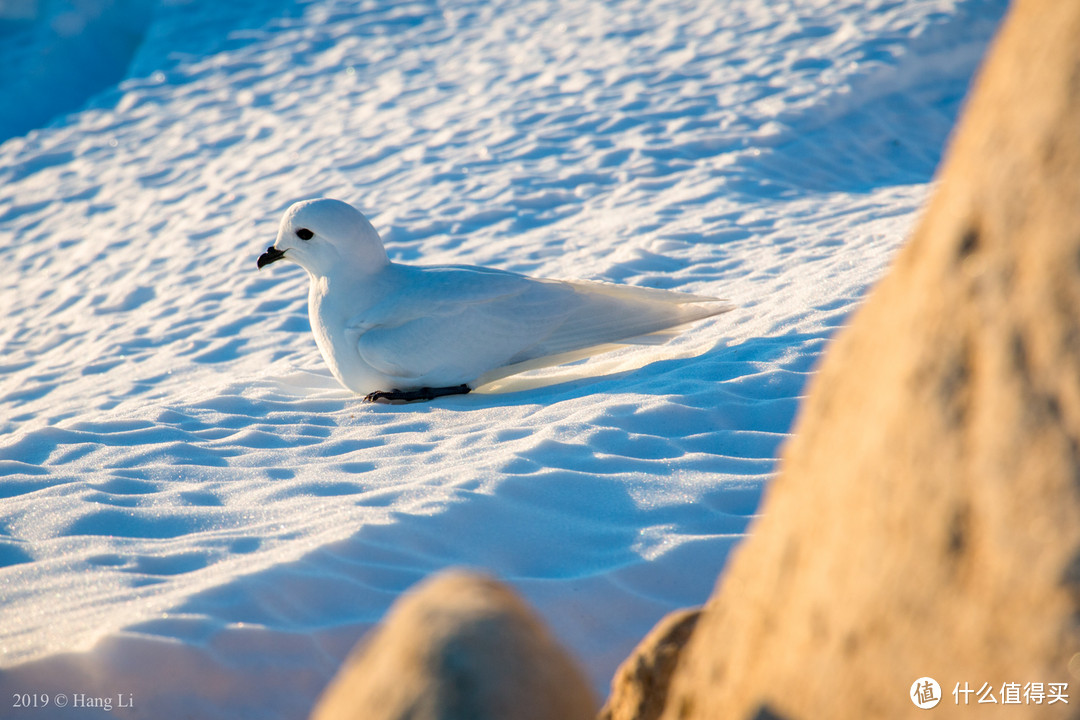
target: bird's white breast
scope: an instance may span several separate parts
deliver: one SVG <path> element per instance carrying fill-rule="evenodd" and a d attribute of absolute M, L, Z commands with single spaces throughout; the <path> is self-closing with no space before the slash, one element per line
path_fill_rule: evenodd
<path fill-rule="evenodd" d="M 363 361 L 358 351 L 359 331 L 348 328 L 349 310 L 340 303 L 341 293 L 332 293 L 331 282 L 327 277 L 312 277 L 309 292 L 309 319 L 316 343 L 327 365 L 336 379 L 343 385 L 354 392 L 361 395 L 390 386 L 388 378 Z"/>

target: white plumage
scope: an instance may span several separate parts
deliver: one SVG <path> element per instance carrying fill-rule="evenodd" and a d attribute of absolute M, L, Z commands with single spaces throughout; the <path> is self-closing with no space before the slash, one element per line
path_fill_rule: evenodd
<path fill-rule="evenodd" d="M 309 312 L 315 340 L 332 373 L 345 387 L 370 399 L 401 399 L 380 391 L 450 388 L 458 393 L 523 370 L 568 362 L 626 343 L 663 341 L 673 328 L 730 310 L 732 306 L 711 297 L 598 282 L 538 279 L 499 270 L 460 266 L 412 266 L 389 262 L 378 233 L 361 213 L 346 203 L 328 198 L 295 203 L 283 216 L 276 242 L 259 259 L 259 267 L 284 258 L 302 266 L 310 273 Z"/>

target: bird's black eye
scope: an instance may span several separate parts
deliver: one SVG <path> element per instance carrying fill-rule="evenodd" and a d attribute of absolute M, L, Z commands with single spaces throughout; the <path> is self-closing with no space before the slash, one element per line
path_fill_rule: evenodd
<path fill-rule="evenodd" d="M 310 230 L 306 228 L 301 228 L 296 230 L 296 234 L 300 239 L 305 240 L 309 240 L 313 237 L 314 233 Z"/>

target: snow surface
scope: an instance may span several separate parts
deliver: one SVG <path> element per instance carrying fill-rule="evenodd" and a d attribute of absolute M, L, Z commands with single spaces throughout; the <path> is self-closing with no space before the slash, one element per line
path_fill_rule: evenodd
<path fill-rule="evenodd" d="M 518 587 L 581 659 L 602 695 L 617 663 L 663 613 L 702 602 L 755 512 L 813 365 L 911 227 L 972 73 L 1005 8 L 1005 0 L 727 0 L 504 0 L 160 2 L 10 0 L 0 3 L 0 93 L 28 116 L 0 121 L 0 309 L 0 717 L 301 718 L 352 645 L 404 590 L 429 573 L 453 564 L 484 568 Z M 337 387 L 319 358 L 306 317 L 306 275 L 297 267 L 257 273 L 254 259 L 273 239 L 281 212 L 295 199 L 335 196 L 363 209 L 383 235 L 392 259 L 417 263 L 467 263 L 559 278 L 583 277 L 727 297 L 740 306 L 656 349 L 629 349 L 464 396 L 411 406 L 369 406 Z M 131 696 L 135 709 L 14 710 L 13 692 Z M 112 44 L 121 60 L 87 64 L 87 50 Z M 72 8 L 91 9 L 80 26 Z"/>

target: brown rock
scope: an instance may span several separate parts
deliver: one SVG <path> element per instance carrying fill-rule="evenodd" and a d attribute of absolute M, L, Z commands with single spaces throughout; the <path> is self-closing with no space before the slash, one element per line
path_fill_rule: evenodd
<path fill-rule="evenodd" d="M 679 663 L 663 718 L 907 718 L 918 712 L 909 696 L 912 683 L 923 675 L 939 680 L 944 696 L 934 716 L 1066 717 L 1080 704 L 1080 687 L 1068 669 L 1079 667 L 1080 494 L 1080 1 L 1017 0 L 987 58 L 942 169 L 940 183 L 918 230 L 822 363 L 756 527 L 732 561 Z M 1002 705 L 1005 683 L 1072 683 L 1068 703 Z M 957 707 L 952 691 L 966 685 L 975 692 L 988 683 L 999 704 Z"/>
<path fill-rule="evenodd" d="M 508 588 L 486 577 L 453 570 L 426 581 L 398 601 L 370 640 L 358 647 L 322 695 L 311 717 L 315 720 L 574 720 L 594 717 L 596 704 L 587 682 L 572 661 L 524 603 Z"/>
<path fill-rule="evenodd" d="M 700 608 L 673 611 L 665 616 L 639 644 L 617 670 L 612 683 L 611 693 L 597 720 L 657 720 L 664 707 L 671 675 L 676 666 L 679 654 L 689 639 L 701 613 Z"/>

